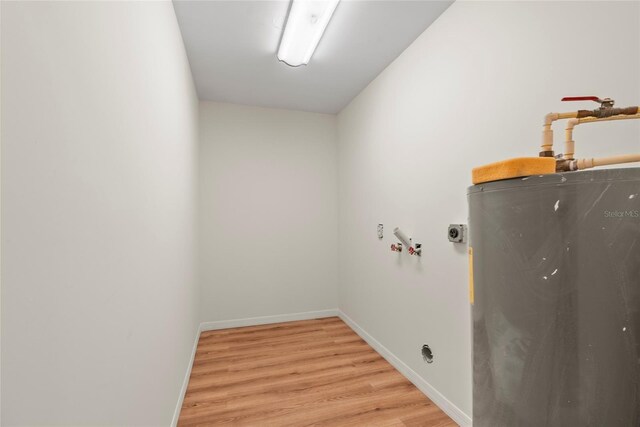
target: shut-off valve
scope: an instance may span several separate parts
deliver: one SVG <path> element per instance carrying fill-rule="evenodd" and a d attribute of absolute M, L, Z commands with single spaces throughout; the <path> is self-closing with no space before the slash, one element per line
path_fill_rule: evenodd
<path fill-rule="evenodd" d="M 391 244 L 391 251 L 396 252 L 402 252 L 402 243 L 398 243 L 394 244 Z"/>

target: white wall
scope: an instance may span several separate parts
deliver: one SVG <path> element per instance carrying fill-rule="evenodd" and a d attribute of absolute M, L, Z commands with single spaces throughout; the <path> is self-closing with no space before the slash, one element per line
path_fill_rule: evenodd
<path fill-rule="evenodd" d="M 197 113 L 198 103 L 171 2 L 3 2 L 1 27 L 2 52 L 2 426 L 74 425 L 155 426 L 170 424 L 193 344 L 198 320 L 195 256 Z"/>
<path fill-rule="evenodd" d="M 449 243 L 445 235 L 449 223 L 467 223 L 466 187 L 470 184 L 471 167 L 511 157 L 537 155 L 542 119 L 546 112 L 596 106 L 563 105 L 558 100 L 565 95 L 594 95 L 614 97 L 620 107 L 640 102 L 640 14 L 638 2 L 457 2 L 452 6 L 339 115 L 339 185 L 340 308 L 469 417 L 471 413 L 471 346 L 466 247 Z M 583 156 L 640 151 L 638 124 L 620 122 L 576 129 L 577 153 Z M 392 229 L 398 225 L 425 246 L 422 259 L 390 252 Z M 419 349 L 426 342 L 435 352 L 435 363 L 428 365 L 421 360 Z M 387 237 L 380 243 L 376 237 L 376 223 L 385 223 Z M 556 125 L 558 142 L 563 136 L 563 128 Z"/>
<path fill-rule="evenodd" d="M 200 184 L 199 223 L 202 296 L 201 315 L 203 322 L 285 314 L 337 308 L 337 171 L 336 116 L 330 115 L 204 102 L 200 104 L 200 143 L 199 160 Z"/>

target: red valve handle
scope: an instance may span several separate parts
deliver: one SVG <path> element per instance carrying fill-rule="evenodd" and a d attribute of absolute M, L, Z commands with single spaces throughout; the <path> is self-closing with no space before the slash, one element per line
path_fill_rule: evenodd
<path fill-rule="evenodd" d="M 598 97 L 596 96 L 578 96 L 576 97 L 564 97 L 560 100 L 563 101 L 592 101 L 600 103 L 603 101 Z"/>

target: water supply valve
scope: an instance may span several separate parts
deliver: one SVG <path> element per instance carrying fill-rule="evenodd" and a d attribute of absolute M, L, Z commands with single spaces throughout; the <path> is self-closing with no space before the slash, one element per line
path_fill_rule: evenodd
<path fill-rule="evenodd" d="M 415 248 L 413 247 L 409 247 L 408 251 L 410 255 L 421 256 L 422 248 L 421 249 L 421 244 L 417 243 L 415 244 Z"/>
<path fill-rule="evenodd" d="M 575 143 L 572 138 L 573 127 L 577 123 L 608 120 L 617 120 L 634 119 L 639 117 L 640 107 L 634 106 L 621 108 L 614 107 L 615 101 L 610 98 L 600 98 L 596 96 L 571 96 L 562 98 L 561 101 L 590 101 L 598 103 L 601 107 L 591 110 L 580 109 L 576 111 L 562 112 L 552 112 L 545 115 L 543 126 L 539 156 L 554 158 L 555 154 L 553 149 L 554 137 L 552 126 L 555 121 L 569 119 L 565 133 L 565 152 L 561 159 L 556 159 L 556 171 L 577 170 L 590 167 L 586 165 L 575 165 L 568 162 L 573 160 L 575 152 Z M 623 163 L 636 161 L 634 156 L 628 157 L 615 156 L 605 159 L 608 163 L 598 165 Z M 553 173 L 549 170 L 553 164 L 546 159 L 540 163 L 540 169 L 548 173 Z"/>
<path fill-rule="evenodd" d="M 391 244 L 391 251 L 396 252 L 402 252 L 402 243 L 399 243 L 395 244 Z"/>
<path fill-rule="evenodd" d="M 563 101 L 592 101 L 600 104 L 600 108 L 593 110 L 578 110 L 577 113 L 576 118 L 594 117 L 597 118 L 606 118 L 618 115 L 634 115 L 638 113 L 638 107 L 614 108 L 615 101 L 610 98 L 606 98 L 602 99 L 595 96 L 580 96 L 576 97 L 565 97 L 560 100 Z"/>
<path fill-rule="evenodd" d="M 615 102 L 612 98 L 606 98 L 602 99 L 596 96 L 577 96 L 575 97 L 564 97 L 560 100 L 564 102 L 569 101 L 593 101 L 599 103 L 601 109 L 605 109 L 612 108 Z"/>

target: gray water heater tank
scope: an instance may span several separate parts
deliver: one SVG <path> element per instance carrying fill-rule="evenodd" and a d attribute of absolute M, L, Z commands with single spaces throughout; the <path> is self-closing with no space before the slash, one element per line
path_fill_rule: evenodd
<path fill-rule="evenodd" d="M 521 178 L 478 185 L 469 188 L 471 274 L 473 326 L 473 427 L 551 426 L 556 427 L 640 427 L 640 167 L 578 172 Z"/>

